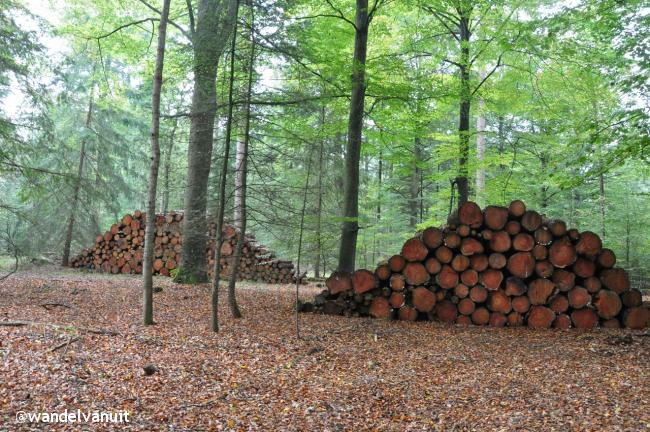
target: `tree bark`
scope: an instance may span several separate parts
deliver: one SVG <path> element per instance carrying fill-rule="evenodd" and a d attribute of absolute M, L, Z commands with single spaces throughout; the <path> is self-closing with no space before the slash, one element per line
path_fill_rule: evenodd
<path fill-rule="evenodd" d="M 605 218 L 606 207 L 605 188 L 605 184 L 604 175 L 601 173 L 599 176 L 599 202 L 600 208 L 601 230 L 601 236 L 603 240 L 605 240 L 606 234 L 606 230 L 605 225 L 606 227 Z"/>
<path fill-rule="evenodd" d="M 194 59 L 194 83 L 191 112 L 190 135 L 188 150 L 187 186 L 185 193 L 184 241 L 182 247 L 182 260 L 181 267 L 175 280 L 184 283 L 198 283 L 207 281 L 206 263 L 207 225 L 206 215 L 207 201 L 207 187 L 210 170 L 213 142 L 214 123 L 216 108 L 216 79 L 218 62 L 234 25 L 237 0 L 199 0 L 196 28 L 193 39 Z"/>
<path fill-rule="evenodd" d="M 469 197 L 468 171 L 467 164 L 469 157 L 470 110 L 471 106 L 470 74 L 469 45 L 470 38 L 469 19 L 469 11 L 462 11 L 459 22 L 460 50 L 460 89 L 459 136 L 459 145 L 458 174 L 456 178 L 456 183 L 458 190 L 459 197 L 458 202 L 459 206 L 468 201 Z"/>
<path fill-rule="evenodd" d="M 339 256 L 338 270 L 350 272 L 354 270 L 358 229 L 359 164 L 361 147 L 366 86 L 365 73 L 368 34 L 370 19 L 367 0 L 356 0 L 355 41 L 352 70 L 352 86 L 345 161 L 344 196 L 344 207 Z"/>
<path fill-rule="evenodd" d="M 82 178 L 86 153 L 86 139 L 84 136 L 81 141 L 80 156 L 77 174 L 69 216 L 66 230 L 66 234 L 61 265 L 65 267 L 69 266 L 69 261 L 75 218 L 78 206 L 79 198 L 81 190 Z M 94 81 L 91 85 L 88 107 L 85 124 L 85 128 L 89 129 L 92 119 L 92 113 L 94 106 Z"/>
<path fill-rule="evenodd" d="M 485 101 L 481 98 L 478 102 L 478 110 L 476 126 L 477 132 L 476 148 L 477 152 L 477 162 L 478 166 L 476 172 L 476 201 L 481 206 L 485 205 L 485 171 L 484 162 L 486 147 L 486 139 L 485 135 L 486 121 L 484 110 L 485 110 Z M 486 75 L 481 72 L 480 77 L 481 81 Z"/>
<path fill-rule="evenodd" d="M 211 305 L 211 329 L 215 332 L 219 332 L 218 315 L 219 287 L 220 283 L 221 262 L 221 245 L 223 241 L 223 230 L 225 209 L 226 193 L 226 186 L 233 118 L 233 106 L 234 74 L 237 30 L 235 25 L 231 41 L 230 56 L 230 71 L 228 95 L 228 109 L 223 157 L 219 183 L 219 194 L 216 223 L 215 255 L 214 264 L 214 277 L 212 282 Z M 237 22 L 239 7 L 239 0 L 235 0 L 234 22 Z"/>
<path fill-rule="evenodd" d="M 167 214 L 169 205 L 170 187 L 170 181 L 171 163 L 175 141 L 175 134 L 177 127 L 177 123 L 174 119 L 174 124 L 172 128 L 168 146 L 165 152 L 164 166 L 163 170 L 163 193 L 162 198 L 161 207 L 163 214 Z"/>
<path fill-rule="evenodd" d="M 421 187 L 421 180 L 422 174 L 419 165 L 422 157 L 421 142 L 421 138 L 417 137 L 414 142 L 413 159 L 413 165 L 409 187 L 410 194 L 409 205 L 409 220 L 411 228 L 415 228 L 420 219 L 421 211 L 421 201 L 420 197 Z"/>
<path fill-rule="evenodd" d="M 151 141 L 151 161 L 149 178 L 148 199 L 146 217 L 145 241 L 143 263 L 143 325 L 153 325 L 153 288 L 152 271 L 155 230 L 157 186 L 160 157 L 159 135 L 160 127 L 160 104 L 162 87 L 167 24 L 171 0 L 164 0 L 159 27 L 157 53 L 153 80 L 152 99 L 152 116 L 150 137 Z"/>
<path fill-rule="evenodd" d="M 250 56 L 248 60 L 248 76 L 246 92 L 244 127 L 244 135 L 240 149 L 238 141 L 238 154 L 239 164 L 237 165 L 236 182 L 236 195 L 239 207 L 238 212 L 239 220 L 234 221 L 235 225 L 239 230 L 239 236 L 234 254 L 228 289 L 228 297 L 231 314 L 236 318 L 240 318 L 242 315 L 236 300 L 236 282 L 238 278 L 243 246 L 245 242 L 245 236 L 247 221 L 246 194 L 247 194 L 247 174 L 248 150 L 250 139 L 250 122 L 251 106 L 250 104 L 253 81 L 255 49 L 254 26 L 254 10 L 251 4 L 250 41 L 251 45 L 250 52 Z"/>
<path fill-rule="evenodd" d="M 323 170 L 324 152 L 325 138 L 321 136 L 319 150 L 318 169 L 317 188 L 318 192 L 316 212 L 316 247 L 314 259 L 314 274 L 315 278 L 320 278 L 320 266 L 322 251 L 322 212 L 323 190 Z M 324 105 L 321 109 L 321 132 L 322 134 L 325 123 L 326 110 Z"/>

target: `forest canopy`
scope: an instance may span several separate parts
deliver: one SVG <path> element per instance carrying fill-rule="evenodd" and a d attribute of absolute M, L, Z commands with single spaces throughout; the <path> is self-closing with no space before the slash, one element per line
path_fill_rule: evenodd
<path fill-rule="evenodd" d="M 340 266 L 342 230 L 356 233 L 352 262 L 367 268 L 391 255 L 415 230 L 443 224 L 457 203 L 470 199 L 479 203 L 503 205 L 518 197 L 550 218 L 561 217 L 572 227 L 597 232 L 634 277 L 648 277 L 650 252 L 650 137 L 650 8 L 644 1 L 586 0 L 559 1 L 377 0 L 278 1 L 171 0 L 160 104 L 160 166 L 156 205 L 160 212 L 186 209 L 188 184 L 207 183 L 206 214 L 216 215 L 220 196 L 226 197 L 225 220 L 236 220 L 238 144 L 247 141 L 247 229 L 286 258 L 295 258 L 300 248 L 309 270 L 320 276 Z M 126 212 L 146 208 L 150 154 L 151 97 L 162 3 L 150 0 L 3 0 L 0 4 L 0 244 L 3 255 L 60 260 L 69 236 L 71 253 L 78 252 Z M 215 95 L 206 94 L 204 112 L 193 93 L 199 81 Z M 203 154 L 196 145 L 202 133 L 208 135 L 212 152 Z M 349 212 L 356 189 L 358 217 Z M 206 166 L 189 176 L 188 163 Z M 219 191 L 219 179 L 226 179 L 224 194 Z M 357 166 L 349 157 L 358 151 Z M 234 143 L 225 161 L 226 145 Z M 213 119 L 203 114 L 213 109 Z"/>

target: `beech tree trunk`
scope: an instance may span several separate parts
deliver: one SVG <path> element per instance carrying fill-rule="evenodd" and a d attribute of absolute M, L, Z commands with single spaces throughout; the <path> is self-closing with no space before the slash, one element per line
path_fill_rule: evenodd
<path fill-rule="evenodd" d="M 67 267 L 69 263 L 70 254 L 73 232 L 81 188 L 82 178 L 86 153 L 86 139 L 82 137 L 80 151 L 80 156 L 77 174 L 69 216 L 66 230 L 66 234 L 61 265 Z M 92 119 L 92 113 L 94 106 L 94 81 L 91 85 L 88 108 L 85 124 L 85 128 L 89 129 Z"/>
<path fill-rule="evenodd" d="M 458 190 L 459 197 L 458 202 L 459 206 L 468 201 L 469 197 L 468 171 L 467 164 L 469 157 L 469 146 L 471 95 L 470 84 L 470 70 L 469 47 L 470 35 L 468 11 L 462 11 L 459 23 L 460 53 L 460 104 L 459 127 L 459 147 L 458 174 L 456 178 L 456 183 Z"/>
<path fill-rule="evenodd" d="M 338 270 L 352 272 L 355 266 L 356 246 L 358 231 L 358 204 L 359 182 L 359 166 L 362 137 L 366 85 L 365 78 L 365 71 L 368 34 L 370 19 L 368 8 L 368 0 L 356 0 L 355 41 L 352 70 L 352 87 L 347 139 L 345 162 L 344 195 L 344 208 L 339 257 Z"/>
<path fill-rule="evenodd" d="M 318 169 L 317 188 L 318 192 L 316 212 L 316 247 L 314 259 L 314 275 L 316 278 L 320 277 L 320 266 L 322 251 L 322 212 L 323 190 L 323 164 L 324 152 L 325 138 L 321 137 L 319 148 Z M 322 134 L 325 122 L 326 111 L 324 105 L 321 110 L 321 132 Z"/>
<path fill-rule="evenodd" d="M 219 58 L 232 31 L 235 20 L 236 0 L 199 0 L 196 27 L 193 43 L 194 55 L 194 86 L 192 99 L 190 133 L 188 152 L 187 186 L 185 193 L 184 241 L 182 247 L 182 263 L 175 281 L 185 283 L 198 283 L 207 281 L 206 263 L 207 225 L 206 215 L 207 199 L 207 187 L 210 170 L 213 144 L 214 121 L 216 109 L 216 90 L 215 85 Z"/>
<path fill-rule="evenodd" d="M 486 138 L 485 136 L 486 120 L 484 111 L 485 107 L 485 101 L 481 98 L 478 102 L 478 110 L 476 126 L 477 132 L 476 146 L 478 167 L 476 173 L 476 200 L 479 205 L 484 205 L 485 197 L 484 198 L 485 190 L 485 171 L 484 162 L 486 147 Z M 481 72 L 480 77 L 481 81 L 486 75 Z"/>
<path fill-rule="evenodd" d="M 246 97 L 244 128 L 244 136 L 241 142 L 241 149 L 238 141 L 238 162 L 236 176 L 236 195 L 239 207 L 238 212 L 239 220 L 235 220 L 235 226 L 240 230 L 240 234 L 233 259 L 232 269 L 229 280 L 228 293 L 229 306 L 233 317 L 240 318 L 242 315 L 236 300 L 236 283 L 238 276 L 241 260 L 243 247 L 246 240 L 245 233 L 247 222 L 246 193 L 247 195 L 247 173 L 248 151 L 250 139 L 250 114 L 251 108 L 250 103 L 253 80 L 255 48 L 254 27 L 254 10 L 251 4 L 250 41 L 251 45 L 250 54 L 248 61 L 248 78 L 245 99 Z"/>
<path fill-rule="evenodd" d="M 175 134 L 177 127 L 177 123 L 175 120 L 172 128 L 168 146 L 165 152 L 163 174 L 163 192 L 161 205 L 161 209 L 163 214 L 167 214 L 169 205 L 170 185 L 170 181 L 171 163 L 175 141 Z"/>
<path fill-rule="evenodd" d="M 164 0 L 159 27 L 157 53 L 153 79 L 152 100 L 152 117 L 150 137 L 151 141 L 151 161 L 149 178 L 148 199 L 146 217 L 145 241 L 143 263 L 143 325 L 153 325 L 153 286 L 152 273 L 156 215 L 156 208 L 157 186 L 160 157 L 159 135 L 160 127 L 160 104 L 164 63 L 167 21 L 169 16 L 170 0 Z"/>
<path fill-rule="evenodd" d="M 218 308 L 220 277 L 221 245 L 223 241 L 223 232 L 226 196 L 226 186 L 233 118 L 233 107 L 234 73 L 237 29 L 235 25 L 231 40 L 230 57 L 230 71 L 228 97 L 228 109 L 223 157 L 219 183 L 219 194 L 216 224 L 216 231 L 214 271 L 214 276 L 212 284 L 211 305 L 211 325 L 212 331 L 219 332 L 218 317 Z M 235 0 L 235 5 L 234 18 L 233 22 L 236 24 L 239 10 L 239 0 Z"/>

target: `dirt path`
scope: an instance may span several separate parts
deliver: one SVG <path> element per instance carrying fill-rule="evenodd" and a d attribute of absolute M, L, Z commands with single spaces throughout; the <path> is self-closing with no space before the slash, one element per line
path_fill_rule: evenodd
<path fill-rule="evenodd" d="M 238 294 L 245 318 L 234 322 L 222 304 L 222 332 L 216 335 L 209 332 L 209 287 L 177 286 L 162 278 L 155 281 L 164 291 L 155 294 L 155 327 L 140 327 L 140 282 L 138 278 L 89 275 L 75 272 L 58 271 L 20 274 L 0 283 L 0 321 L 22 320 L 63 325 L 0 326 L 0 430 L 43 430 L 47 425 L 17 424 L 15 418 L 17 411 L 129 411 L 129 423 L 111 427 L 117 430 L 414 430 L 650 430 L 650 332 L 599 330 L 592 332 L 448 327 L 431 323 L 406 323 L 301 314 L 304 340 L 296 340 L 293 316 L 293 286 L 241 284 Z M 82 430 L 79 424 L 58 424 L 54 429 Z M 152 364 L 158 369 L 152 376 L 144 376 L 143 365 Z M 311 297 L 319 288 L 302 287 L 305 299 Z M 120 335 L 91 333 L 87 328 L 107 330 Z"/>

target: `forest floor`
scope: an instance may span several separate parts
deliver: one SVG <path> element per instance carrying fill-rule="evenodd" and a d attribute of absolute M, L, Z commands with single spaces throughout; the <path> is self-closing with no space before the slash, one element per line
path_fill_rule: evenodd
<path fill-rule="evenodd" d="M 0 430 L 41 430 L 47 425 L 16 422 L 18 412 L 127 411 L 129 423 L 105 426 L 113 430 L 294 430 L 298 431 L 323 430 L 645 430 L 650 429 L 650 332 L 621 330 L 563 331 L 520 329 L 466 328 L 428 323 L 406 323 L 306 314 L 300 314 L 301 341 L 295 337 L 294 287 L 245 283 L 239 285 L 238 298 L 245 318 L 232 320 L 223 298 L 220 334 L 209 332 L 209 286 L 180 286 L 160 277 L 154 284 L 164 289 L 154 295 L 156 326 L 140 326 L 140 279 L 136 277 L 94 275 L 48 268 L 14 275 L 0 283 L 0 321 L 27 320 L 38 324 L 16 327 L 0 326 Z M 55 430 L 88 430 L 88 424 L 56 424 Z M 321 288 L 302 286 L 301 297 L 310 299 Z M 154 364 L 156 372 L 145 377 L 143 365 Z M 118 334 L 97 334 L 98 328 Z"/>

